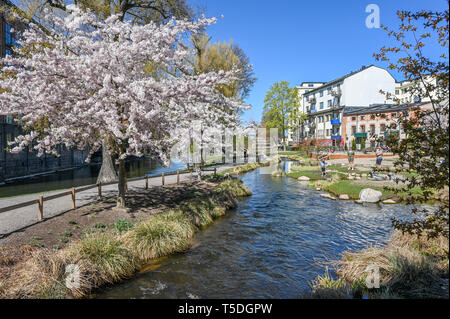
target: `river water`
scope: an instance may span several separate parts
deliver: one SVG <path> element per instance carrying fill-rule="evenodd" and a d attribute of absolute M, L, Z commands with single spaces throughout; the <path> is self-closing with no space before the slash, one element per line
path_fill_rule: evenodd
<path fill-rule="evenodd" d="M 10 182 L 0 186 L 0 198 L 42 192 L 65 189 L 95 184 L 100 170 L 101 164 L 92 164 L 73 169 L 63 170 L 48 174 L 31 176 L 27 178 Z M 157 161 L 150 158 L 144 158 L 126 162 L 126 172 L 128 178 L 139 177 L 147 175 L 151 176 L 183 169 L 187 166 L 182 162 L 178 160 L 171 160 L 169 167 L 163 167 Z"/>
<path fill-rule="evenodd" d="M 100 298 L 299 298 L 301 292 L 309 289 L 309 282 L 326 271 L 325 261 L 340 258 L 345 250 L 357 251 L 369 245 L 381 245 L 387 242 L 392 231 L 390 218 L 395 217 L 406 216 L 408 208 L 402 205 L 357 204 L 352 201 L 333 201 L 320 197 L 318 192 L 291 178 L 276 178 L 263 173 L 258 169 L 243 176 L 242 181 L 252 190 L 253 195 L 239 202 L 238 208 L 196 235 L 193 248 L 189 251 L 156 260 L 137 276 L 120 284 L 105 289 L 95 297 Z"/>

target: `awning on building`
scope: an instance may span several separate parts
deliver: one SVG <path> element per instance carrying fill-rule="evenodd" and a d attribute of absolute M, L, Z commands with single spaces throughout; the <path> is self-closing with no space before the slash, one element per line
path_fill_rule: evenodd
<path fill-rule="evenodd" d="M 357 137 L 367 138 L 367 133 L 355 133 L 354 136 Z"/>
<path fill-rule="evenodd" d="M 393 131 L 388 131 L 384 132 L 384 135 L 385 137 L 389 135 L 398 135 L 399 133 L 399 131 L 397 130 Z"/>

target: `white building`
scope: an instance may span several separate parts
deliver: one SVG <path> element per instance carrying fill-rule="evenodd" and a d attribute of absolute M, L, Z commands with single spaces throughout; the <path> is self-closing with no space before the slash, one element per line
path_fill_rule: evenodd
<path fill-rule="evenodd" d="M 303 100 L 302 104 L 308 117 L 300 129 L 301 139 L 315 139 L 320 143 L 339 148 L 343 147 L 342 132 L 341 124 L 343 119 L 343 109 L 348 106 L 355 107 L 366 107 L 376 104 L 384 104 L 388 103 L 385 94 L 379 92 L 380 90 L 394 94 L 396 82 L 392 75 L 386 70 L 376 66 L 372 65 L 368 67 L 363 67 L 359 70 L 318 86 L 303 95 Z"/>
<path fill-rule="evenodd" d="M 298 101 L 299 103 L 298 112 L 302 114 L 306 114 L 306 107 L 303 102 L 303 96 L 310 91 L 318 87 L 322 86 L 325 82 L 302 82 L 301 85 L 296 87 Z M 297 130 L 288 130 L 287 141 L 290 142 L 297 142 L 301 140 L 300 137 L 300 129 L 295 129 Z"/>
<path fill-rule="evenodd" d="M 432 100 L 425 94 L 425 88 L 422 82 L 418 81 L 418 82 L 406 80 L 405 81 L 397 82 L 395 90 L 395 96 L 399 101 L 400 104 L 412 103 L 425 102 L 429 102 Z M 425 77 L 425 84 L 431 84 L 436 85 L 436 80 L 430 77 Z M 418 92 L 414 88 L 418 86 L 422 92 Z M 434 90 L 431 97 L 436 98 L 436 94 Z"/>

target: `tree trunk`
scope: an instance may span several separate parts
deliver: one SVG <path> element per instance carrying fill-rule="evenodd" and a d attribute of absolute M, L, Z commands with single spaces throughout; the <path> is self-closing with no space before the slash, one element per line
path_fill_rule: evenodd
<path fill-rule="evenodd" d="M 97 180 L 97 184 L 101 182 L 103 184 L 118 181 L 118 177 L 114 166 L 112 158 L 107 149 L 106 144 L 107 143 L 103 143 L 102 150 L 102 163 L 100 171 Z"/>
<path fill-rule="evenodd" d="M 126 208 L 125 191 L 125 184 L 126 176 L 125 167 L 125 163 L 123 159 L 119 159 L 118 161 L 119 165 L 118 184 L 117 208 Z"/>

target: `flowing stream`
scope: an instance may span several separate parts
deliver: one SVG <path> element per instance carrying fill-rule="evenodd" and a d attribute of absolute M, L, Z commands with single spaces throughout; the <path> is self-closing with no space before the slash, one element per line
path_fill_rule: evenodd
<path fill-rule="evenodd" d="M 326 271 L 325 261 L 340 258 L 345 250 L 357 251 L 369 245 L 384 245 L 392 232 L 391 217 L 407 216 L 408 208 L 403 205 L 356 204 L 352 201 L 334 201 L 320 197 L 319 193 L 294 179 L 286 177 L 280 178 L 273 177 L 269 174 L 261 174 L 261 168 L 242 176 L 242 180 L 253 192 L 252 196 L 240 201 L 238 208 L 196 235 L 193 248 L 186 252 L 159 259 L 148 265 L 144 271 L 135 277 L 120 284 L 106 288 L 94 297 L 101 298 L 298 298 L 301 292 L 309 289 L 309 282 Z M 284 161 L 282 169 L 289 166 Z"/>
<path fill-rule="evenodd" d="M 36 193 L 39 192 L 66 189 L 73 187 L 78 187 L 88 185 L 95 184 L 100 170 L 101 164 L 85 165 L 79 168 L 62 170 L 47 174 L 36 175 L 10 182 L 0 186 L 0 198 Z M 151 176 L 161 174 L 162 172 L 167 173 L 186 168 L 185 164 L 178 160 L 172 160 L 169 167 L 164 167 L 160 165 L 154 160 L 150 158 L 144 158 L 126 162 L 126 170 L 128 178 L 139 177 L 147 175 Z"/>

